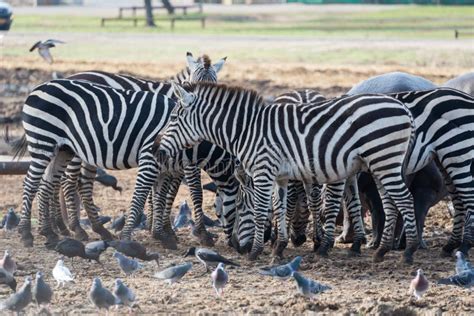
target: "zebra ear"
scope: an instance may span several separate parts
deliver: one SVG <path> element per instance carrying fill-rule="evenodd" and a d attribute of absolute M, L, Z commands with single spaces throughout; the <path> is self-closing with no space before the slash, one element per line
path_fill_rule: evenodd
<path fill-rule="evenodd" d="M 187 63 L 188 67 L 193 71 L 195 70 L 197 66 L 197 62 L 193 57 L 192 53 L 188 52 L 187 53 L 187 57 L 186 55 Z"/>
<path fill-rule="evenodd" d="M 178 84 L 173 81 L 171 81 L 171 86 L 172 84 L 173 91 L 176 96 L 181 102 L 184 108 L 185 107 L 189 106 L 190 104 L 193 100 L 193 94 L 189 92 L 188 92 L 184 89 Z"/>
<path fill-rule="evenodd" d="M 214 69 L 217 74 L 222 68 L 227 58 L 228 57 L 225 57 L 221 59 L 211 67 L 215 68 Z"/>

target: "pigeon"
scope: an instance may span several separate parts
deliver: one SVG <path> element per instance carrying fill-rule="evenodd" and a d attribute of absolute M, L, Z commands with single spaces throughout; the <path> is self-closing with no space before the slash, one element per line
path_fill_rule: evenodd
<path fill-rule="evenodd" d="M 115 305 L 116 301 L 114 295 L 107 289 L 103 287 L 100 278 L 97 277 L 93 279 L 92 286 L 89 293 L 89 298 L 92 303 L 99 309 L 104 309 L 108 310 L 111 306 Z"/>
<path fill-rule="evenodd" d="M 103 215 L 99 216 L 99 222 L 103 225 L 104 225 L 112 220 L 113 219 L 109 216 L 101 216 Z M 81 226 L 91 227 L 91 223 L 89 219 L 88 218 L 84 218 L 79 220 Z"/>
<path fill-rule="evenodd" d="M 170 285 L 180 280 L 192 267 L 192 263 L 186 263 L 174 266 L 165 269 L 159 272 L 155 273 L 154 277 L 163 280 L 167 281 Z"/>
<path fill-rule="evenodd" d="M 27 276 L 24 283 L 18 292 L 14 293 L 8 298 L 4 301 L 0 303 L 0 311 L 5 311 L 7 310 L 16 312 L 18 314 L 31 303 L 32 299 L 31 286 L 32 282 L 32 278 L 29 276 Z"/>
<path fill-rule="evenodd" d="M 469 288 L 473 287 L 474 285 L 474 270 L 466 270 L 461 273 L 447 278 L 441 279 L 437 282 L 438 284 L 451 285 L 455 285 L 460 287 Z"/>
<path fill-rule="evenodd" d="M 13 274 L 2 268 L 0 268 L 0 284 L 3 284 L 8 285 L 15 293 L 17 284 Z"/>
<path fill-rule="evenodd" d="M 216 292 L 217 296 L 222 296 L 224 288 L 226 285 L 228 281 L 228 275 L 226 271 L 224 269 L 224 265 L 223 263 L 219 263 L 216 269 L 213 271 L 211 275 L 212 281 L 213 286 Z"/>
<path fill-rule="evenodd" d="M 101 254 L 109 247 L 108 241 L 104 241 L 100 240 L 102 241 L 96 241 L 90 242 L 85 245 L 85 256 L 90 260 L 94 260 L 99 263 L 100 263 L 99 259 Z"/>
<path fill-rule="evenodd" d="M 202 248 L 191 247 L 184 256 L 186 257 L 190 255 L 195 255 L 198 260 L 203 263 L 207 273 L 209 270 L 209 266 L 216 266 L 221 262 L 226 265 L 230 265 L 239 267 L 240 265 L 229 260 L 225 258 L 216 252 L 210 249 Z"/>
<path fill-rule="evenodd" d="M 53 292 L 49 285 L 45 282 L 43 278 L 44 276 L 42 272 L 37 272 L 36 275 L 36 282 L 32 290 L 33 296 L 34 301 L 36 302 L 38 306 L 44 305 L 48 305 L 51 301 L 53 294 Z"/>
<path fill-rule="evenodd" d="M 121 253 L 132 258 L 137 258 L 141 260 L 148 261 L 155 260 L 159 266 L 159 254 L 156 252 L 148 253 L 146 248 L 143 245 L 136 241 L 128 240 L 115 240 L 109 242 L 109 245 Z"/>
<path fill-rule="evenodd" d="M 423 273 L 422 269 L 418 269 L 416 277 L 412 280 L 410 285 L 409 294 L 413 294 L 417 300 L 421 299 L 424 294 L 428 289 L 429 287 L 429 283 L 427 279 Z"/>
<path fill-rule="evenodd" d="M 12 207 L 10 207 L 5 215 L 2 220 L 1 227 L 2 228 L 3 228 L 5 232 L 10 232 L 14 230 L 18 225 L 20 221 L 20 219 L 17 215 Z"/>
<path fill-rule="evenodd" d="M 48 39 L 48 40 L 36 42 L 30 49 L 29 51 L 31 52 L 37 49 L 39 54 L 44 60 L 50 64 L 54 63 L 53 62 L 53 59 L 49 49 L 56 46 L 56 44 L 64 44 L 65 42 L 57 40 L 52 39 Z"/>
<path fill-rule="evenodd" d="M 190 222 L 191 210 L 188 205 L 186 200 L 182 202 L 179 208 L 179 212 L 177 217 L 174 219 L 173 226 L 173 230 L 176 231 L 181 228 L 188 226 L 189 226 Z"/>
<path fill-rule="evenodd" d="M 122 230 L 125 224 L 126 220 L 125 214 L 122 214 L 122 215 L 118 217 L 113 220 L 111 225 L 110 228 L 114 230 L 115 233 Z"/>
<path fill-rule="evenodd" d="M 73 276 L 70 271 L 64 264 L 63 260 L 61 259 L 59 260 L 58 260 L 55 266 L 52 271 L 53 276 L 56 281 L 58 286 L 60 285 L 64 286 L 66 284 L 65 283 L 73 281 Z"/>
<path fill-rule="evenodd" d="M 136 297 L 132 290 L 129 289 L 120 279 L 116 279 L 114 288 L 113 293 L 117 305 L 125 305 L 129 307 L 130 309 L 133 307 Z"/>
<path fill-rule="evenodd" d="M 264 267 L 259 270 L 259 273 L 263 275 L 267 275 L 275 277 L 282 280 L 286 280 L 292 276 L 293 272 L 297 271 L 299 269 L 302 258 L 301 256 L 298 256 L 295 258 L 290 262 L 284 265 L 275 266 L 269 267 Z"/>
<path fill-rule="evenodd" d="M 455 271 L 456 269 L 456 274 L 460 274 L 465 271 L 470 270 L 474 270 L 474 268 L 471 264 L 470 262 L 466 261 L 464 254 L 460 251 L 457 251 L 455 255 L 457 260 L 456 261 L 456 266 Z"/>
<path fill-rule="evenodd" d="M 121 253 L 116 251 L 113 255 L 117 260 L 120 267 L 123 272 L 128 276 L 140 269 L 142 266 L 139 262 L 133 259 L 130 259 L 125 256 Z"/>
<path fill-rule="evenodd" d="M 15 262 L 12 258 L 8 250 L 5 250 L 4 255 L 5 256 L 1 259 L 0 260 L 0 268 L 2 268 L 4 269 L 13 275 L 16 271 L 17 270 L 17 266 Z"/>
<path fill-rule="evenodd" d="M 122 187 L 121 187 L 117 185 L 118 183 L 117 179 L 113 176 L 108 174 L 104 169 L 98 168 L 97 171 L 96 175 L 95 180 L 103 185 L 108 187 L 112 187 L 113 189 L 122 193 Z"/>
<path fill-rule="evenodd" d="M 315 297 L 318 294 L 331 289 L 329 286 L 321 284 L 313 280 L 306 278 L 297 272 L 293 272 L 293 276 L 297 283 L 297 286 L 299 293 L 311 299 Z"/>
<path fill-rule="evenodd" d="M 221 223 L 219 219 L 214 220 L 209 217 L 206 215 L 204 215 L 203 222 L 204 220 L 204 225 L 208 227 L 222 227 Z"/>
<path fill-rule="evenodd" d="M 71 238 L 65 238 L 57 243 L 54 249 L 59 253 L 67 257 L 71 258 L 71 262 L 73 263 L 73 258 L 76 257 L 80 257 L 85 259 L 89 259 L 88 258 L 85 252 L 85 248 L 82 242 L 79 241 Z"/>

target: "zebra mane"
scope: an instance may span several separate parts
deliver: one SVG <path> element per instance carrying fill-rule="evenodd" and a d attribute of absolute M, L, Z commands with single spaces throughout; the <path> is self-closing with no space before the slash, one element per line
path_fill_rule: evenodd
<path fill-rule="evenodd" d="M 196 93 L 194 94 L 199 94 L 202 92 L 210 90 L 223 90 L 228 93 L 233 94 L 239 93 L 243 93 L 248 97 L 250 102 L 254 101 L 256 103 L 260 105 L 264 105 L 263 97 L 255 90 L 251 89 L 247 89 L 242 87 L 236 86 L 229 86 L 225 84 L 221 84 L 209 82 L 198 82 L 196 83 L 192 83 L 188 85 L 182 86 L 186 91 Z"/>
<path fill-rule="evenodd" d="M 211 65 L 211 60 L 208 55 L 204 54 L 203 56 L 198 58 L 198 61 L 200 61 L 200 59 L 201 59 L 205 69 L 209 69 L 209 68 Z"/>

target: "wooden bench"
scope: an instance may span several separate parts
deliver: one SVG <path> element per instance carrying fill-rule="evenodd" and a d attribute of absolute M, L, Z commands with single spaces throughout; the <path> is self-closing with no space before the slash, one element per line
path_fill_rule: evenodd
<path fill-rule="evenodd" d="M 183 15 L 187 15 L 188 9 L 198 9 L 198 13 L 203 13 L 202 4 L 196 4 L 194 5 L 177 5 L 172 7 L 176 10 L 182 10 Z M 137 10 L 145 10 L 145 6 L 131 6 L 129 7 L 119 7 L 119 17 L 123 17 L 123 12 L 126 11 L 132 11 L 132 16 L 136 18 L 136 14 Z M 162 5 L 155 5 L 157 6 L 152 6 L 152 10 L 161 10 L 166 8 Z"/>
<path fill-rule="evenodd" d="M 474 36 L 474 32 L 472 31 L 463 31 L 455 30 L 455 39 L 457 39 L 462 35 Z"/>
<path fill-rule="evenodd" d="M 154 17 L 154 21 L 170 21 L 171 25 L 171 29 L 174 30 L 176 20 L 177 21 L 201 21 L 201 26 L 203 29 L 205 28 L 206 16 L 202 15 L 194 16 L 174 15 L 170 15 L 172 16 Z M 129 21 L 133 22 L 134 27 L 138 27 L 138 21 L 145 21 L 145 18 L 141 17 L 111 17 L 109 18 L 101 18 L 101 27 L 104 27 L 106 21 Z"/>

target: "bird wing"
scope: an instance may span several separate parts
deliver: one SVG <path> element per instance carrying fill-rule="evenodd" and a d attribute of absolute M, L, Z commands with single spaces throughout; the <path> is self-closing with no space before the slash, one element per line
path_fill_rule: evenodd
<path fill-rule="evenodd" d="M 29 50 L 31 52 L 38 47 L 41 43 L 41 41 L 39 41 L 35 43 Z"/>
<path fill-rule="evenodd" d="M 54 63 L 53 62 L 53 59 L 50 53 L 49 48 L 45 47 L 46 48 L 40 47 L 38 50 L 41 57 L 50 64 Z"/>
<path fill-rule="evenodd" d="M 48 45 L 61 44 L 65 44 L 65 42 L 60 40 L 50 39 L 49 39 L 44 42 L 43 43 L 43 44 Z"/>
<path fill-rule="evenodd" d="M 215 252 L 207 249 L 205 250 L 199 249 L 201 250 L 198 250 L 197 254 L 203 261 L 210 262 L 221 262 L 227 265 L 229 265 L 240 266 L 240 265 L 235 263 Z"/>
<path fill-rule="evenodd" d="M 274 267 L 275 275 L 281 277 L 286 277 L 290 276 L 293 271 L 293 269 L 288 265 L 285 265 L 281 266 L 277 266 L 275 269 Z"/>

